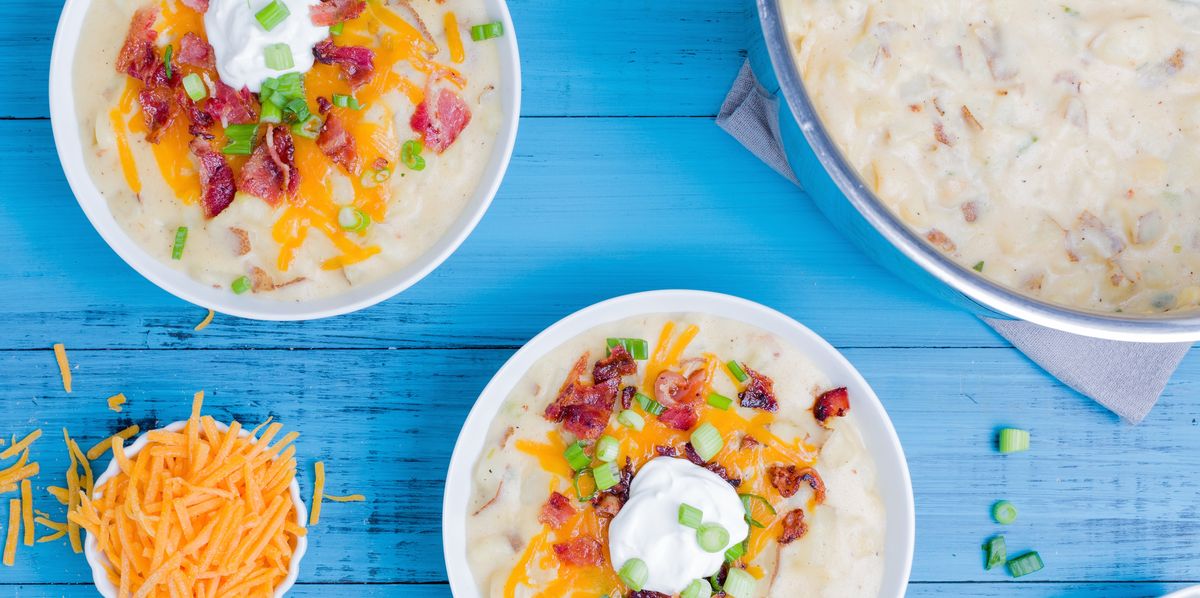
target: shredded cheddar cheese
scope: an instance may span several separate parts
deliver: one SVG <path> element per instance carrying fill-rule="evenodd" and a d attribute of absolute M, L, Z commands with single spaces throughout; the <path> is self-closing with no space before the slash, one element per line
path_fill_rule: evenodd
<path fill-rule="evenodd" d="M 140 598 L 186 595 L 221 596 L 270 596 L 287 575 L 298 537 L 306 534 L 289 491 L 295 475 L 294 432 L 280 436 L 281 424 L 268 424 L 261 437 L 245 433 L 236 421 L 223 431 L 211 416 L 201 416 L 203 393 L 196 393 L 188 422 L 180 430 L 156 430 L 146 433 L 146 443 L 136 455 L 125 452 L 123 432 L 108 439 L 118 468 L 117 474 L 95 489 L 94 495 L 71 488 L 79 507 L 69 511 L 67 533 L 73 525 L 85 529 L 107 559 L 106 574 L 122 595 Z M 55 530 L 55 521 L 38 521 Z"/>
<path fill-rule="evenodd" d="M 31 547 L 34 543 L 34 521 L 33 510 L 32 487 L 31 482 L 27 479 L 21 481 L 21 491 L 22 515 L 24 530 L 24 544 Z"/>
<path fill-rule="evenodd" d="M 63 386 L 66 393 L 71 393 L 72 389 L 72 379 L 69 364 L 66 353 L 65 346 L 61 343 L 55 343 L 53 346 L 55 357 L 59 368 Z"/>
<path fill-rule="evenodd" d="M 465 53 L 456 15 L 453 11 L 448 11 L 444 17 L 444 28 L 451 61 L 455 63 L 462 63 L 465 58 Z"/>
<path fill-rule="evenodd" d="M 3 564 L 7 566 L 13 566 L 15 559 L 15 554 L 18 542 L 18 535 L 20 524 L 20 519 L 21 501 L 18 499 L 10 499 L 9 503 L 8 526 L 5 545 L 3 553 Z"/>
<path fill-rule="evenodd" d="M 324 494 L 324 499 L 334 502 L 361 502 L 365 501 L 365 496 L 361 494 L 355 494 L 339 496 L 335 495 Z"/>
<path fill-rule="evenodd" d="M 113 411 L 118 413 L 122 411 L 122 406 L 127 400 L 123 393 L 119 393 L 109 397 L 107 401 L 108 408 Z"/>
<path fill-rule="evenodd" d="M 123 440 L 127 440 L 138 434 L 140 430 L 138 425 L 134 424 L 99 442 L 88 450 L 86 454 L 88 460 L 94 461 L 101 457 L 103 454 L 109 450 L 112 444 L 112 438 L 117 437 Z M 49 491 L 54 488 L 48 488 Z"/>
<path fill-rule="evenodd" d="M 205 318 L 199 323 L 194 327 L 194 331 L 200 331 L 207 327 L 214 319 L 215 313 L 213 310 L 209 309 Z"/>
<path fill-rule="evenodd" d="M 8 449 L 0 453 L 0 460 L 4 459 L 8 459 L 16 455 L 25 450 L 42 435 L 42 429 L 36 429 L 19 441 L 14 442 Z"/>
<path fill-rule="evenodd" d="M 319 518 L 321 509 L 321 504 L 325 483 L 325 471 L 323 462 L 317 461 L 314 466 L 315 470 L 313 495 L 312 504 L 310 511 L 310 525 L 315 525 L 319 522 Z"/>

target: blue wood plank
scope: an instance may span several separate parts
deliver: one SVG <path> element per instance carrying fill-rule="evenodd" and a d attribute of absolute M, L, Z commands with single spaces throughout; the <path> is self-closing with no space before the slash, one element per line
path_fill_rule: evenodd
<path fill-rule="evenodd" d="M 744 58 L 751 3 L 722 0 L 690 0 L 686 3 L 621 0 L 606 2 L 547 2 L 535 0 L 509 0 L 522 56 L 524 114 L 538 116 L 649 116 L 714 115 Z M 9 2 L 0 3 L 0 80 L 12 82 L 0 96 L 0 117 L 48 117 L 46 94 L 52 39 L 62 5 L 58 2 Z"/>

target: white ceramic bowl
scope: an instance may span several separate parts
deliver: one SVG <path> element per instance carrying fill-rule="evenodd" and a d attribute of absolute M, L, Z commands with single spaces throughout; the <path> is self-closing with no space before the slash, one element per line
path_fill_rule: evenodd
<path fill-rule="evenodd" d="M 772 332 L 804 352 L 835 384 L 847 386 L 854 399 L 854 414 L 866 445 L 877 463 L 878 483 L 887 518 L 885 569 L 880 597 L 899 598 L 905 594 L 913 556 L 915 529 L 914 501 L 907 464 L 896 433 L 878 397 L 849 362 L 822 338 L 786 315 L 750 301 L 726 295 L 698 291 L 666 290 L 622 296 L 588 307 L 557 322 L 531 340 L 505 363 L 481 394 L 463 425 L 449 466 L 443 504 L 443 538 L 444 556 L 452 592 L 458 598 L 482 596 L 467 562 L 465 519 L 475 465 L 491 424 L 509 393 L 533 364 L 565 342 L 601 324 L 644 314 L 693 312 L 710 314 L 742 322 Z"/>
<path fill-rule="evenodd" d="M 1191 586 L 1177 591 L 1163 597 L 1164 598 L 1200 598 L 1200 586 Z"/>
<path fill-rule="evenodd" d="M 91 569 L 93 581 L 99 593 L 106 598 L 117 598 L 118 590 L 108 578 L 104 565 L 112 565 L 99 549 L 97 539 L 90 534 L 86 534 L 84 544 L 85 557 Z M 294 584 L 299 574 L 299 564 L 307 549 L 307 536 L 297 537 L 296 545 L 289 566 L 288 574 L 274 594 L 275 598 L 282 598 Z M 289 487 L 290 495 L 296 510 L 296 524 L 302 527 L 306 527 L 308 516 L 307 508 L 301 497 L 298 483 L 294 478 Z M 107 468 L 94 482 L 97 489 L 119 472 L 119 466 L 113 457 Z M 148 442 L 148 436 L 144 432 L 136 441 L 125 449 L 127 456 L 132 458 L 138 454 Z M 178 421 L 158 429 L 172 432 L 181 430 L 186 426 L 187 421 Z M 215 421 L 218 430 L 227 431 L 229 426 Z M 242 429 L 238 437 L 250 437 L 250 431 Z M 100 497 L 103 493 L 96 491 L 96 498 Z"/>
<path fill-rule="evenodd" d="M 482 0 L 491 15 L 503 23 L 505 34 L 495 39 L 500 53 L 501 81 L 500 97 L 503 120 L 492 155 L 471 198 L 441 238 L 411 264 L 377 280 L 334 296 L 301 302 L 286 302 L 257 297 L 252 294 L 239 295 L 201 283 L 150 255 L 127 234 L 111 213 L 108 204 L 88 173 L 79 134 L 73 86 L 74 59 L 85 16 L 93 0 L 67 0 L 60 17 L 51 56 L 49 93 L 53 133 L 60 161 L 75 197 L 93 226 L 118 255 L 145 278 L 179 298 L 221 313 L 261 320 L 307 320 L 339 315 L 368 307 L 391 297 L 421 280 L 454 252 L 474 228 L 494 198 L 509 162 L 515 140 L 520 110 L 521 78 L 516 34 L 505 0 Z"/>

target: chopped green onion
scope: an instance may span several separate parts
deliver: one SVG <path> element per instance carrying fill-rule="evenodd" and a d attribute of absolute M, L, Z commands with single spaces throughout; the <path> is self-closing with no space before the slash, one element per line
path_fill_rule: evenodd
<path fill-rule="evenodd" d="M 242 294 L 251 289 L 251 282 L 247 276 L 241 276 L 233 281 L 231 284 L 231 290 L 236 294 Z"/>
<path fill-rule="evenodd" d="M 1040 556 L 1036 551 L 1032 551 L 1008 561 L 1007 566 L 1010 573 L 1014 577 L 1021 577 L 1035 572 L 1044 568 L 1044 564 Z"/>
<path fill-rule="evenodd" d="M 357 208 L 350 206 L 344 206 L 339 210 L 338 217 L 338 224 L 344 230 L 355 232 L 364 232 L 371 223 L 371 219 L 369 215 Z"/>
<path fill-rule="evenodd" d="M 603 435 L 598 440 L 596 444 L 595 451 L 596 459 L 605 462 L 612 462 L 617 458 L 619 451 L 619 443 L 616 438 L 609 435 Z"/>
<path fill-rule="evenodd" d="M 282 109 L 276 104 L 269 102 L 265 102 L 261 104 L 261 109 L 259 121 L 263 123 L 270 123 L 277 124 L 282 122 L 283 118 Z"/>
<path fill-rule="evenodd" d="M 614 487 L 619 481 L 619 476 L 613 463 L 601 463 L 599 466 L 592 468 L 592 474 L 596 483 L 597 489 L 602 491 Z"/>
<path fill-rule="evenodd" d="M 564 453 L 564 457 L 572 469 L 576 471 L 582 470 L 590 465 L 592 459 L 583 451 L 586 444 L 582 441 L 576 441 L 567 447 Z"/>
<path fill-rule="evenodd" d="M 1026 451 L 1029 447 L 1030 436 L 1028 431 L 1012 428 L 1005 428 L 1000 430 L 999 435 L 999 451 L 1005 454 L 1009 453 Z"/>
<path fill-rule="evenodd" d="M 740 568 L 730 568 L 725 581 L 723 590 L 727 596 L 734 598 L 751 598 L 757 581 L 751 574 Z"/>
<path fill-rule="evenodd" d="M 985 262 L 983 261 L 978 261 L 973 267 L 974 270 L 978 272 L 982 272 L 984 268 Z"/>
<path fill-rule="evenodd" d="M 738 382 L 745 382 L 748 378 L 748 376 L 742 367 L 735 360 L 731 360 L 726 363 L 726 367 Z"/>
<path fill-rule="evenodd" d="M 641 590 L 648 577 L 649 573 L 647 565 L 643 560 L 637 558 L 633 558 L 626 561 L 621 567 L 618 573 L 622 583 L 635 592 Z"/>
<path fill-rule="evenodd" d="M 310 139 L 315 139 L 318 135 L 323 123 L 319 117 L 312 115 L 306 121 L 293 123 L 290 128 L 293 134 Z"/>
<path fill-rule="evenodd" d="M 727 562 L 734 563 L 744 555 L 746 551 L 746 546 L 745 542 L 740 542 L 729 548 L 725 553 L 725 558 Z"/>
<path fill-rule="evenodd" d="M 659 416 L 665 409 L 660 403 L 641 393 L 635 394 L 635 398 L 644 411 L 652 415 Z"/>
<path fill-rule="evenodd" d="M 710 460 L 718 454 L 724 446 L 724 442 L 718 430 L 709 422 L 704 422 L 693 431 L 690 436 L 690 441 L 701 460 L 706 462 Z"/>
<path fill-rule="evenodd" d="M 279 81 L 273 77 L 269 77 L 264 79 L 260 86 L 260 96 L 269 96 L 271 92 L 275 91 Z"/>
<path fill-rule="evenodd" d="M 725 550 L 729 540 L 729 533 L 722 525 L 715 523 L 703 523 L 697 529 L 697 539 L 701 548 L 707 552 L 711 553 L 722 552 Z"/>
<path fill-rule="evenodd" d="M 338 94 L 332 94 L 332 104 L 337 107 L 348 108 L 352 110 L 361 110 L 362 107 L 356 98 L 352 95 Z"/>
<path fill-rule="evenodd" d="M 169 80 L 172 76 L 172 64 L 171 64 L 173 53 L 173 45 L 167 45 L 164 55 L 164 59 L 165 77 Z"/>
<path fill-rule="evenodd" d="M 610 349 L 617 345 L 623 346 L 635 360 L 646 360 L 648 357 L 648 344 L 644 339 L 624 338 L 608 338 L 606 341 L 607 347 Z"/>
<path fill-rule="evenodd" d="M 290 15 L 290 12 L 286 5 L 280 0 L 273 0 L 256 13 L 255 17 L 259 24 L 267 31 L 272 30 Z"/>
<path fill-rule="evenodd" d="M 1005 562 L 1007 558 L 1006 543 L 1004 536 L 995 536 L 986 541 L 982 547 L 986 552 L 985 570 L 989 570 Z"/>
<path fill-rule="evenodd" d="M 264 48 L 264 57 L 267 68 L 279 71 L 290 69 L 294 67 L 294 62 L 291 49 L 289 45 L 285 43 L 276 43 L 268 45 Z"/>
<path fill-rule="evenodd" d="M 257 135 L 258 124 L 236 124 L 225 127 L 224 131 L 228 141 L 227 145 L 221 151 L 226 154 L 243 155 L 248 155 L 252 153 L 253 145 Z"/>
<path fill-rule="evenodd" d="M 419 140 L 408 140 L 402 145 L 401 154 L 401 160 L 408 168 L 418 171 L 425 169 L 425 160 L 420 154 L 423 149 L 423 143 Z"/>
<path fill-rule="evenodd" d="M 627 409 L 620 412 L 617 417 L 618 423 L 635 430 L 639 432 L 643 430 L 645 422 L 643 417 L 639 414 L 632 410 Z"/>
<path fill-rule="evenodd" d="M 273 91 L 283 95 L 281 96 L 288 100 L 304 97 L 304 91 L 303 80 L 299 72 L 291 72 L 280 75 L 277 79 Z"/>
<path fill-rule="evenodd" d="M 307 120 L 311 115 L 307 102 L 302 98 L 297 98 L 289 101 L 283 108 L 292 113 L 296 116 L 296 121 L 301 122 Z"/>
<path fill-rule="evenodd" d="M 344 26 L 344 22 L 340 22 L 333 25 L 329 27 L 329 34 L 332 36 L 340 35 L 343 31 Z"/>
<path fill-rule="evenodd" d="M 185 226 L 180 226 L 177 229 L 172 250 L 172 260 L 181 260 L 188 235 L 188 228 Z"/>
<path fill-rule="evenodd" d="M 775 509 L 768 500 L 759 495 L 746 493 L 738 495 L 743 505 L 745 513 L 744 518 L 748 525 L 759 528 L 765 528 L 764 524 L 756 520 L 753 516 L 753 502 L 756 501 L 765 506 L 772 516 L 777 514 Z"/>
<path fill-rule="evenodd" d="M 582 477 L 589 474 L 589 470 L 583 469 L 578 471 L 574 474 L 572 484 L 579 501 L 580 502 L 588 502 L 595 498 L 599 494 L 599 490 L 594 488 L 591 494 L 585 497 L 580 489 L 579 482 Z"/>
<path fill-rule="evenodd" d="M 384 168 L 377 170 L 373 171 L 372 178 L 375 183 L 383 183 L 389 180 L 391 177 L 392 171 L 388 168 Z"/>
<path fill-rule="evenodd" d="M 262 103 L 269 103 L 281 108 L 287 104 L 288 98 L 281 92 L 277 90 L 271 92 Z"/>
<path fill-rule="evenodd" d="M 1003 525 L 1011 524 L 1017 519 L 1017 509 L 1012 503 L 1006 500 L 1001 500 L 994 504 L 992 510 L 992 515 L 996 522 Z"/>
<path fill-rule="evenodd" d="M 707 403 L 712 406 L 722 410 L 728 410 L 732 403 L 732 399 L 714 392 L 711 392 L 707 398 Z"/>
<path fill-rule="evenodd" d="M 698 579 L 692 581 L 683 591 L 680 595 L 680 598 L 710 598 L 711 594 L 711 587 L 708 582 Z"/>
<path fill-rule="evenodd" d="M 183 86 L 188 97 L 194 101 L 199 101 L 203 99 L 207 96 L 207 89 L 200 75 L 192 73 L 182 78 Z"/>
<path fill-rule="evenodd" d="M 685 503 L 681 503 L 678 512 L 678 522 L 683 526 L 694 529 L 698 529 L 701 525 L 703 521 L 703 512 L 699 509 Z"/>
<path fill-rule="evenodd" d="M 481 41 L 502 36 L 504 32 L 502 23 L 496 22 L 473 26 L 470 30 L 470 34 L 473 41 Z"/>

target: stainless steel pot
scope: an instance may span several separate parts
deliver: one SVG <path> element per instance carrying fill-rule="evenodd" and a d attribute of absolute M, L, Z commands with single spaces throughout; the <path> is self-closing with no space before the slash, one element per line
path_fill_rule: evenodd
<path fill-rule="evenodd" d="M 1144 342 L 1200 341 L 1200 311 L 1174 314 L 1135 315 L 1075 309 L 1035 299 L 993 282 L 941 254 L 908 228 L 867 188 L 826 131 L 805 88 L 793 59 L 779 4 L 790 0 L 756 0 L 762 33 L 762 46 L 750 51 L 751 64 L 762 85 L 784 97 L 780 107 L 780 125 L 785 152 L 805 192 L 828 218 L 875 260 L 914 285 L 982 316 L 1021 319 L 1061 331 L 1107 339 Z"/>

